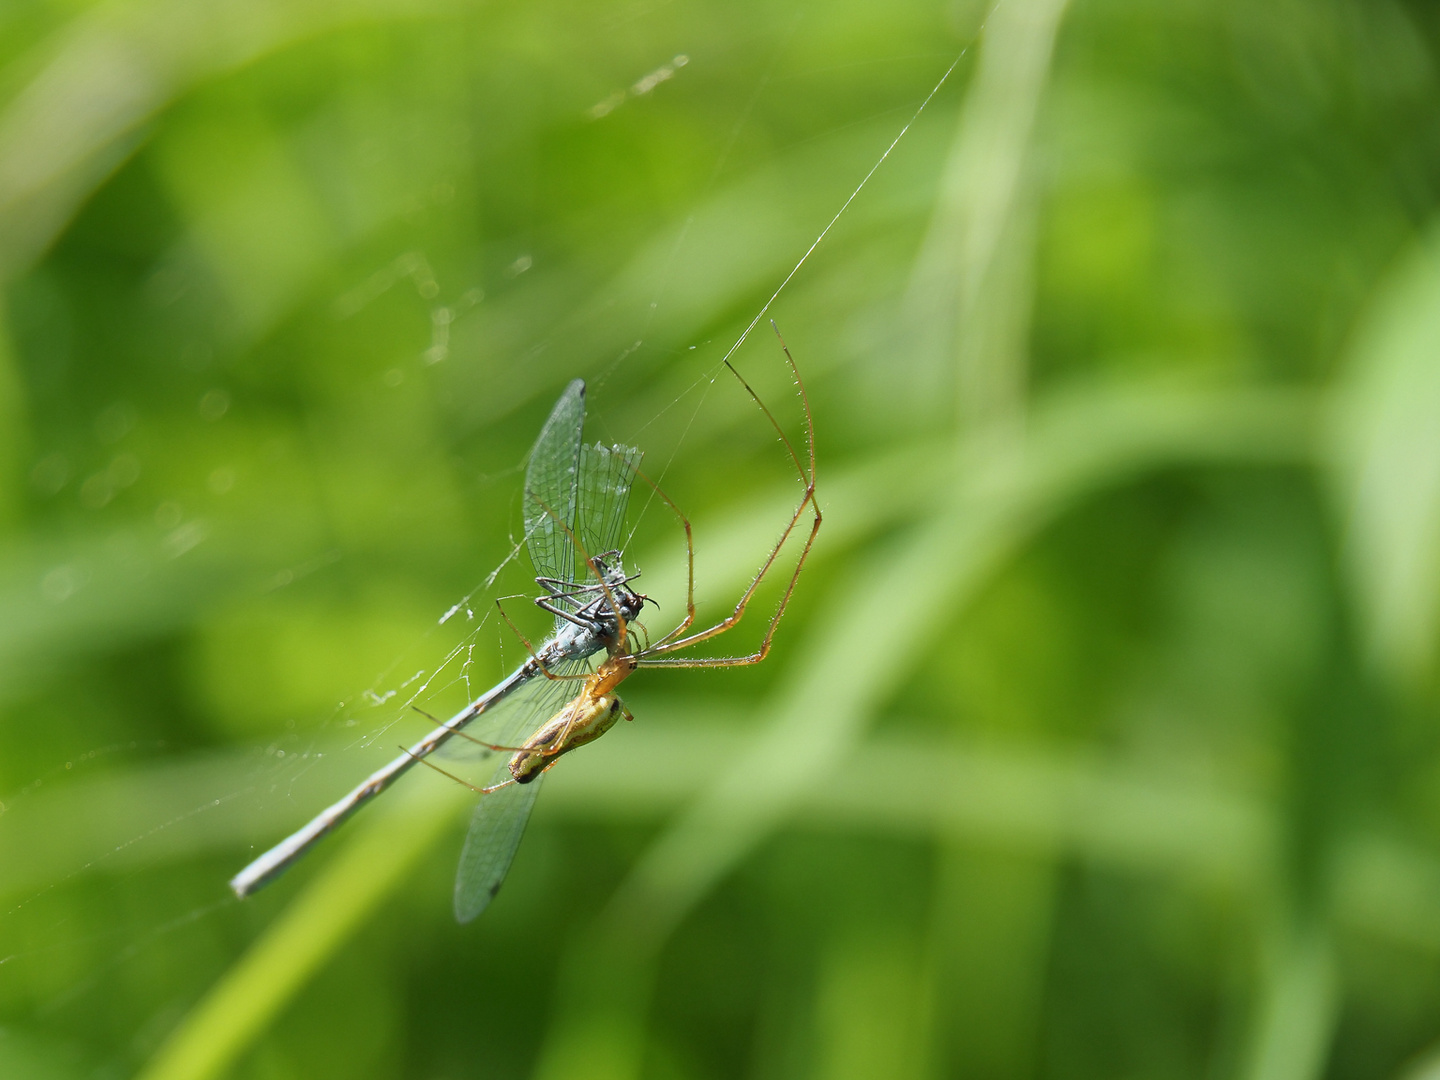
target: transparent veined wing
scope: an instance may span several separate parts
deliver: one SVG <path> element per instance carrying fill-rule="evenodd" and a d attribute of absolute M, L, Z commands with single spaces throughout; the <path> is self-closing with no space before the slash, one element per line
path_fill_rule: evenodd
<path fill-rule="evenodd" d="M 579 484 L 582 431 L 585 413 L 585 383 L 577 378 L 571 382 L 556 403 L 532 450 L 526 472 L 524 506 L 524 521 L 527 546 L 537 575 L 568 581 L 573 580 L 574 544 L 569 532 L 574 526 Z"/>
<path fill-rule="evenodd" d="M 460 924 L 468 923 L 484 912 L 503 884 L 527 825 L 544 776 L 524 785 L 512 784 L 485 796 L 475 810 L 463 847 L 454 889 L 454 914 Z"/>
<path fill-rule="evenodd" d="M 578 379 L 571 382 L 556 403 L 533 448 L 526 473 L 524 517 L 528 550 L 537 576 L 582 586 L 590 579 L 582 557 L 605 553 L 619 547 L 630 491 L 643 453 L 632 447 L 583 444 L 582 437 L 585 414 L 585 384 Z M 573 612 L 579 605 L 561 596 L 560 603 Z M 557 631 L 565 620 L 557 616 Z"/>
<path fill-rule="evenodd" d="M 459 923 L 470 922 L 484 911 L 503 884 L 523 834 L 543 778 L 538 778 L 527 784 L 510 784 L 481 797 L 471 820 L 457 870 L 453 907 Z M 511 747 L 519 746 L 581 690 L 582 680 L 574 678 L 551 679 L 540 676 L 521 688 L 498 708 L 494 717 L 475 728 L 474 737 L 495 745 Z M 509 779 L 508 765 L 512 752 L 493 752 L 497 760 L 488 777 L 476 786 L 489 786 Z M 554 669 L 556 675 L 587 674 L 590 664 L 578 659 L 565 662 Z"/>
<path fill-rule="evenodd" d="M 635 448 L 597 443 L 582 446 L 579 461 L 579 479 L 577 497 L 576 530 L 579 540 L 590 555 L 601 554 L 619 548 L 630 492 L 643 452 Z"/>

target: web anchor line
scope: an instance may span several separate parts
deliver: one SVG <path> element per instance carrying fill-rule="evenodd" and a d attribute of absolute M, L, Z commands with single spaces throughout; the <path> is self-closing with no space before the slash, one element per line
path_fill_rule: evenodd
<path fill-rule="evenodd" d="M 968 51 L 967 45 L 956 57 L 905 124 L 787 275 L 722 358 L 722 363 L 728 361 L 747 339 L 749 335 L 769 311 L 779 296 L 888 158 L 946 83 Z"/>

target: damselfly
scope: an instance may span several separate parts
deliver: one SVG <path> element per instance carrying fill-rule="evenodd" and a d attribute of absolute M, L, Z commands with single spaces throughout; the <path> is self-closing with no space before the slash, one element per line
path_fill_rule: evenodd
<path fill-rule="evenodd" d="M 526 825 L 543 776 L 562 755 L 603 735 L 622 716 L 630 717 L 615 691 L 632 672 L 644 667 L 732 667 L 764 660 L 823 520 L 816 501 L 813 421 L 803 380 L 782 339 L 781 345 L 799 394 L 805 421 L 805 461 L 751 386 L 726 362 L 780 437 L 804 487 L 802 497 L 775 544 L 729 615 L 706 629 L 691 631 L 695 621 L 693 533 L 689 521 L 669 497 L 638 470 L 641 452 L 630 447 L 583 443 L 584 383 L 575 379 L 561 396 L 537 439 L 526 473 L 525 510 L 526 542 L 542 593 L 535 602 L 556 617 L 553 633 L 510 675 L 377 772 L 290 837 L 262 855 L 233 878 L 230 885 L 242 898 L 277 877 L 329 832 L 416 764 L 424 763 L 482 795 L 468 831 L 456 879 L 454 906 L 461 923 L 477 917 L 488 905 L 503 882 Z M 660 638 L 642 645 L 632 629 L 647 598 L 630 587 L 638 574 L 627 574 L 618 545 L 633 482 L 638 475 L 676 515 L 687 539 L 687 610 L 678 625 Z M 738 623 L 808 509 L 813 519 L 795 566 L 756 651 L 741 656 L 693 657 L 673 655 L 728 631 Z M 457 735 L 488 754 L 508 753 L 485 785 L 474 785 L 428 761 L 429 756 Z M 603 650 L 606 656 L 592 671 L 588 659 Z M 462 731 L 484 716 L 477 735 Z"/>

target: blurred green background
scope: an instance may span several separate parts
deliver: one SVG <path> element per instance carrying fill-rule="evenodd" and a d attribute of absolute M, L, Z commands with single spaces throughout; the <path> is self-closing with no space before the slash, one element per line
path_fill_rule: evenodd
<path fill-rule="evenodd" d="M 1419 0 L 1013 0 L 941 4 L 468 3 L 463 0 L 7 0 L 0 21 L 0 1076 L 31 1078 L 975 1078 L 1334 1078 L 1440 1076 L 1440 707 L 1440 17 Z M 453 923 L 449 888 L 472 797 L 437 776 L 413 774 L 275 886 L 240 904 L 226 879 L 426 727 L 389 696 L 423 671 L 431 708 L 446 709 L 524 655 L 493 615 L 494 598 L 527 591 L 525 558 L 511 560 L 525 452 L 568 379 L 590 380 L 590 436 L 635 443 L 696 527 L 701 617 L 726 611 L 776 536 L 800 492 L 775 433 L 718 363 L 963 50 L 953 74 L 771 308 L 811 390 L 825 527 L 767 663 L 744 671 L 644 672 L 626 686 L 636 720 L 554 770 L 504 892 L 477 924 Z M 665 629 L 683 608 L 682 538 L 659 507 L 637 501 L 632 555 Z M 735 356 L 793 439 L 804 418 L 764 321 Z M 508 603 L 529 633 L 544 629 L 524 599 Z M 749 621 L 716 650 L 754 647 Z"/>

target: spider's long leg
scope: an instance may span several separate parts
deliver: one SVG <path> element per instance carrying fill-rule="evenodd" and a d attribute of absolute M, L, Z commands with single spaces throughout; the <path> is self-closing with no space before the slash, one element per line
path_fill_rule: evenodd
<path fill-rule="evenodd" d="M 517 783 L 512 779 L 485 787 L 476 786 L 433 763 L 426 758 L 416 757 L 408 750 L 402 746 L 402 751 L 414 758 L 415 761 L 431 769 L 477 794 L 482 795 L 488 795 L 499 789 Z"/>
<path fill-rule="evenodd" d="M 687 553 L 687 589 L 686 614 L 679 625 L 654 643 L 654 647 L 659 647 L 680 636 L 693 624 L 696 613 L 694 598 L 694 553 L 693 530 L 690 522 L 678 506 L 663 490 L 660 486 L 639 469 L 635 471 L 670 508 L 680 521 L 685 534 Z"/>
<path fill-rule="evenodd" d="M 462 731 L 456 730 L 453 734 L 480 747 L 496 752 L 507 753 L 533 752 L 527 748 L 522 746 L 510 746 L 491 743 L 478 738 Z M 417 706 L 411 705 L 412 709 L 438 726 L 444 726 L 444 722 Z M 586 675 L 580 677 L 589 677 Z"/>
<path fill-rule="evenodd" d="M 786 447 L 805 487 L 801 501 L 773 547 L 729 616 L 707 629 L 675 639 L 670 635 L 635 658 L 638 667 L 725 667 L 758 663 L 768 655 L 774 633 L 787 607 L 823 520 L 815 494 L 815 456 L 813 419 L 804 382 L 783 338 L 775 328 L 800 396 L 805 417 L 808 470 L 783 430 L 755 391 L 734 368 L 730 368 L 772 424 Z M 745 656 L 691 659 L 664 655 L 710 639 L 731 629 L 740 622 L 750 601 L 804 515 L 808 505 L 813 515 L 813 522 L 794 570 L 757 650 Z"/>
<path fill-rule="evenodd" d="M 559 680 L 585 678 L 586 673 L 578 673 L 566 675 L 559 675 L 551 672 L 545 662 L 534 649 L 529 641 L 505 612 L 501 599 L 497 598 L 495 602 L 500 615 L 524 646 L 531 659 L 537 664 L 541 674 L 551 680 Z"/>

